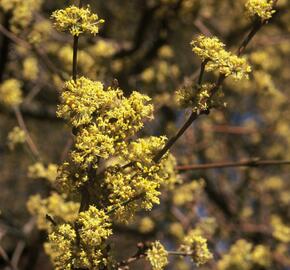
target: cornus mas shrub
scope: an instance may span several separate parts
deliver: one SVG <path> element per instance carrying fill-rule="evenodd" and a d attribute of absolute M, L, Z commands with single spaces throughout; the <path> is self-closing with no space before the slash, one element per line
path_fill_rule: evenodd
<path fill-rule="evenodd" d="M 195 176 L 186 172 L 198 168 L 275 165 L 290 164 L 280 157 L 281 149 L 268 149 L 277 160 L 266 160 L 253 159 L 235 163 L 226 163 L 180 166 L 181 163 L 189 164 L 213 156 L 222 155 L 218 142 L 206 152 L 202 150 L 204 146 L 197 146 L 194 153 L 184 162 L 182 151 L 172 152 L 173 146 L 179 146 L 194 122 L 202 116 L 222 118 L 221 113 L 227 111 L 227 102 L 231 87 L 237 91 L 242 89 L 246 95 L 253 87 L 265 89 L 274 95 L 273 101 L 286 110 L 283 101 L 276 88 L 270 73 L 281 64 L 272 50 L 255 51 L 245 56 L 248 46 L 264 27 L 266 28 L 279 7 L 277 1 L 239 1 L 228 3 L 224 2 L 187 0 L 183 1 L 146 1 L 147 11 L 141 19 L 141 27 L 154 14 L 168 27 L 176 14 L 179 18 L 192 20 L 192 14 L 201 12 L 203 20 L 211 17 L 211 12 L 224 5 L 235 7 L 240 14 L 242 28 L 250 29 L 237 44 L 228 44 L 209 31 L 207 25 L 195 20 L 195 26 L 201 30 L 190 43 L 193 56 L 200 66 L 197 73 L 178 85 L 173 92 L 160 91 L 159 87 L 169 88 L 171 82 L 178 79 L 181 70 L 173 60 L 175 52 L 169 45 L 159 45 L 165 43 L 168 33 L 161 30 L 158 51 L 148 50 L 146 57 L 156 56 L 147 68 L 140 64 L 138 51 L 144 38 L 141 33 L 136 33 L 136 45 L 131 47 L 97 36 L 108 23 L 94 12 L 95 8 L 80 0 L 52 12 L 49 20 L 39 14 L 43 1 L 12 1 L 0 0 L 0 6 L 5 14 L 6 26 L 1 26 L 1 33 L 17 44 L 16 49 L 21 58 L 22 78 L 1 75 L 0 94 L 0 104 L 4 111 L 15 114 L 19 125 L 12 128 L 7 137 L 7 146 L 12 151 L 18 151 L 23 146 L 33 158 L 33 162 L 27 167 L 27 176 L 32 180 L 45 179 L 45 188 L 39 193 L 30 196 L 26 204 L 33 221 L 23 228 L 24 238 L 28 238 L 35 225 L 44 235 L 38 242 L 30 245 L 20 239 L 12 255 L 1 249 L 1 254 L 6 265 L 12 269 L 22 269 L 20 263 L 28 261 L 27 269 L 36 269 L 25 256 L 26 250 L 43 247 L 54 269 L 154 269 L 215 269 L 219 270 L 288 269 L 289 261 L 290 226 L 288 220 L 289 193 L 283 191 L 289 189 L 279 177 L 266 177 L 263 184 L 247 195 L 244 189 L 251 177 L 256 178 L 261 174 L 247 172 L 246 179 L 242 184 L 232 183 L 238 199 L 235 201 L 228 191 L 231 187 L 224 181 L 225 175 L 220 175 L 221 187 L 214 185 L 207 180 L 207 175 Z M 57 100 L 56 117 L 66 123 L 67 133 L 71 133 L 58 164 L 46 161 L 39 150 L 23 118 L 21 107 L 30 102 L 40 91 L 37 86 L 43 84 L 42 79 L 53 83 L 52 89 L 57 88 Z M 156 113 L 162 104 L 178 110 L 186 109 L 186 119 L 178 130 L 168 124 L 166 134 L 162 135 L 160 131 L 147 132 L 151 127 L 163 121 Z M 123 71 L 121 81 L 128 75 L 127 87 L 132 81 L 155 86 L 159 92 L 153 97 L 143 91 L 132 91 L 120 86 L 117 80 L 111 81 L 105 78 L 110 68 L 113 76 Z M 119 239 L 123 232 L 133 233 L 132 241 L 125 242 L 136 252 L 132 255 L 124 254 L 118 245 L 128 239 Z M 277 199 L 281 205 L 280 215 L 271 211 L 266 220 L 266 207 L 271 208 Z M 282 122 L 277 128 L 285 135 L 290 129 Z M 133 73 L 140 68 L 139 75 L 129 79 L 130 65 Z M 24 85 L 36 86 L 26 95 Z M 257 202 L 255 196 L 263 194 L 265 202 Z M 214 204 L 205 204 L 204 192 Z M 280 48 L 282 53 L 289 52 L 289 46 Z M 61 60 L 62 66 L 55 65 L 54 59 Z M 158 204 L 160 209 L 156 216 L 153 210 Z M 56 35 L 56 41 L 49 40 L 51 35 Z M 129 55 L 136 51 L 136 55 L 130 59 Z M 249 148 L 246 142 L 243 151 Z M 216 213 L 216 208 L 225 216 Z M 9 67 L 12 75 L 14 66 Z M 273 63 L 268 59 L 273 55 Z"/>

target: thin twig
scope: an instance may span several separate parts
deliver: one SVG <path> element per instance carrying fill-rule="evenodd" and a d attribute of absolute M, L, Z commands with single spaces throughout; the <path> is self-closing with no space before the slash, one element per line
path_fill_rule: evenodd
<path fill-rule="evenodd" d="M 39 157 L 39 151 L 36 145 L 33 141 L 27 128 L 21 112 L 18 106 L 14 108 L 15 115 L 17 119 L 18 123 L 20 127 L 25 133 L 26 137 L 26 141 L 29 148 L 35 158 L 38 159 Z"/>
<path fill-rule="evenodd" d="M 226 162 L 219 162 L 208 164 L 201 164 L 187 165 L 183 165 L 177 166 L 177 170 L 180 171 L 203 170 L 206 169 L 231 168 L 229 167 L 252 167 L 267 166 L 286 165 L 290 165 L 290 160 L 264 160 L 254 159 L 250 159 L 248 160 L 241 161 L 235 162 L 230 162 L 224 161 Z"/>

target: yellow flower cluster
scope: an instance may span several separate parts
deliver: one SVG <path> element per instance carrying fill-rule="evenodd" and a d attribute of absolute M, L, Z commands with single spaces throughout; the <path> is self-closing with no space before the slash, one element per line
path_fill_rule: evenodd
<path fill-rule="evenodd" d="M 247 15 L 251 17 L 257 16 L 261 18 L 262 21 L 269 20 L 275 12 L 275 10 L 273 10 L 273 0 L 248 0 L 245 5 L 246 11 L 247 11 Z"/>
<path fill-rule="evenodd" d="M 268 268 L 271 263 L 270 251 L 267 246 L 260 245 L 254 246 L 250 243 L 243 239 L 241 239 L 234 243 L 227 254 L 223 255 L 222 259 L 218 262 L 217 267 L 218 270 L 230 270 L 234 269 L 241 270 L 248 270 L 255 269 L 255 267 L 263 267 Z"/>
<path fill-rule="evenodd" d="M 278 240 L 285 243 L 289 243 L 290 241 L 290 226 L 285 225 L 279 216 L 273 215 L 271 218 L 271 224 L 273 228 L 273 236 Z"/>
<path fill-rule="evenodd" d="M 33 14 L 37 11 L 38 11 L 41 6 L 43 1 L 41 0 L 24 0 L 26 1 L 18 0 L 1 0 L 0 2 L 0 6 L 5 12 L 10 11 L 12 12 L 12 16 L 10 20 L 11 25 L 11 29 L 13 32 L 20 33 L 20 31 L 30 25 L 30 24 L 33 19 Z"/>
<path fill-rule="evenodd" d="M 85 183 L 88 181 L 88 173 L 84 170 L 77 166 L 72 162 L 64 162 L 63 164 L 59 166 L 57 173 L 56 184 L 57 186 L 62 192 L 67 193 L 74 192 Z"/>
<path fill-rule="evenodd" d="M 49 234 L 49 242 L 45 243 L 44 246 L 45 252 L 49 255 L 52 262 L 56 270 L 69 270 L 73 269 L 74 262 L 74 256 L 73 251 L 77 235 L 75 231 L 71 225 L 67 224 L 62 224 L 56 228 L 53 232 Z"/>
<path fill-rule="evenodd" d="M 78 210 L 71 220 L 67 220 L 68 223 L 51 227 L 51 231 L 49 235 L 49 240 L 45 245 L 45 251 L 50 257 L 54 265 L 55 269 L 68 269 L 70 270 L 75 268 L 94 269 L 99 269 L 100 263 L 105 263 L 103 253 L 106 247 L 104 241 L 112 234 L 112 230 L 110 228 L 111 224 L 108 217 L 103 210 L 99 210 L 91 205 L 88 210 L 78 214 Z M 70 224 L 71 222 L 75 222 L 75 227 L 73 228 Z M 31 207 L 33 207 L 32 202 L 31 203 Z"/>
<path fill-rule="evenodd" d="M 217 228 L 217 223 L 215 218 L 213 217 L 203 217 L 196 225 L 194 231 L 199 234 L 205 237 L 208 236 L 212 236 Z"/>
<path fill-rule="evenodd" d="M 112 230 L 110 228 L 111 224 L 108 217 L 103 210 L 99 210 L 92 205 L 88 210 L 79 214 L 78 222 L 77 222 L 80 227 L 79 233 L 82 244 L 92 247 L 101 245 L 104 239 L 106 239 L 112 234 Z"/>
<path fill-rule="evenodd" d="M 78 216 L 79 204 L 75 202 L 67 200 L 66 196 L 58 194 L 54 192 L 48 197 L 43 199 L 38 195 L 34 195 L 30 197 L 27 203 L 27 208 L 30 213 L 37 218 L 37 227 L 42 230 L 46 230 L 51 231 L 51 221 L 47 220 L 46 215 L 51 216 L 57 223 L 62 222 L 72 222 L 76 220 Z"/>
<path fill-rule="evenodd" d="M 106 159 L 113 155 L 118 154 L 121 150 L 123 151 L 125 145 L 124 140 L 133 135 L 143 127 L 143 120 L 152 118 L 153 105 L 147 104 L 150 98 L 137 92 L 133 92 L 128 98 L 124 97 L 123 92 L 119 89 L 109 88 L 105 90 L 100 82 L 94 82 L 83 77 L 75 81 L 70 81 L 66 83 L 65 90 L 62 94 L 62 103 L 58 108 L 57 115 L 66 119 L 75 127 L 84 126 L 76 135 L 75 147 L 71 154 L 71 158 L 74 163 L 85 169 L 91 164 L 95 169 L 97 166 L 97 160 L 101 157 Z"/>
<path fill-rule="evenodd" d="M 98 269 L 98 265 L 100 264 L 102 257 L 102 246 L 105 240 L 112 234 L 111 225 L 109 218 L 103 210 L 99 210 L 93 206 L 90 206 L 88 210 L 80 213 L 77 221 L 78 231 L 80 239 L 80 256 L 79 263 L 81 268 L 92 269 Z"/>
<path fill-rule="evenodd" d="M 165 248 L 159 241 L 155 241 L 152 245 L 150 249 L 149 248 L 146 254 L 149 261 L 151 265 L 153 270 L 163 270 L 168 263 L 168 253 Z"/>
<path fill-rule="evenodd" d="M 205 186 L 205 183 L 203 179 L 201 179 L 197 181 L 193 181 L 187 184 L 183 184 L 183 185 L 174 190 L 173 197 L 173 202 L 175 205 L 180 206 L 193 202 L 202 192 Z"/>
<path fill-rule="evenodd" d="M 23 63 L 23 75 L 24 79 L 31 81 L 33 81 L 37 79 L 39 70 L 38 67 L 38 62 L 36 58 L 32 57 L 29 57 L 25 59 Z"/>
<path fill-rule="evenodd" d="M 192 47 L 192 51 L 196 54 L 201 58 L 203 62 L 206 62 L 206 71 L 217 71 L 226 77 L 231 76 L 235 79 L 239 80 L 246 76 L 247 79 L 249 73 L 251 72 L 251 68 L 248 64 L 245 58 L 239 57 L 229 52 L 224 49 L 225 45 L 219 39 L 215 37 L 208 37 L 201 35 L 191 42 Z"/>
<path fill-rule="evenodd" d="M 267 246 L 263 245 L 257 245 L 252 252 L 251 257 L 252 255 L 252 260 L 254 264 L 261 266 L 267 269 L 271 264 L 271 252 Z"/>
<path fill-rule="evenodd" d="M 139 139 L 129 145 L 127 151 L 124 151 L 122 158 L 133 165 L 127 168 L 123 168 L 118 165 L 108 167 L 105 172 L 105 176 L 103 188 L 107 190 L 110 207 L 114 207 L 118 206 L 118 209 L 115 213 L 117 218 L 122 221 L 125 221 L 134 214 L 135 211 L 141 208 L 148 210 L 152 208 L 153 204 L 159 203 L 159 197 L 160 193 L 158 190 L 162 184 L 166 184 L 167 179 L 171 178 L 170 173 L 171 173 L 170 166 L 167 172 L 167 168 L 164 164 L 168 157 L 166 156 L 162 159 L 160 164 L 155 164 L 153 160 L 155 153 L 163 147 L 165 143 L 165 137 L 152 137 L 154 136 L 144 139 Z M 134 198 L 139 198 L 139 200 L 135 200 L 128 205 L 124 206 L 121 204 L 124 202 Z"/>
<path fill-rule="evenodd" d="M 32 44 L 36 45 L 41 43 L 45 43 L 50 35 L 52 30 L 52 25 L 50 21 L 48 20 L 41 20 L 35 24 L 30 28 L 30 32 L 28 35 L 28 41 Z"/>
<path fill-rule="evenodd" d="M 91 122 L 93 118 L 93 113 L 101 106 L 110 102 L 111 100 L 109 95 L 103 90 L 103 86 L 101 82 L 94 82 L 83 77 L 74 82 L 73 80 L 66 82 L 64 90 L 61 96 L 62 104 L 58 106 L 57 115 L 59 117 L 61 117 L 67 120 L 75 127 L 82 125 L 87 124 Z"/>
<path fill-rule="evenodd" d="M 98 33 L 100 24 L 104 23 L 104 20 L 99 20 L 97 14 L 92 13 L 89 6 L 85 8 L 80 8 L 72 5 L 72 6 L 53 12 L 52 17 L 55 21 L 54 26 L 60 31 L 66 31 L 70 32 L 74 36 L 78 36 L 83 33 L 88 32 L 94 35 Z"/>
<path fill-rule="evenodd" d="M 28 167 L 28 177 L 29 177 L 33 179 L 39 179 L 39 178 L 48 180 L 49 182 L 54 183 L 56 179 L 57 175 L 57 171 L 58 167 L 56 164 L 48 164 L 47 169 L 44 164 L 40 162 L 36 162 L 36 163 Z"/>
<path fill-rule="evenodd" d="M 209 109 L 213 106 L 213 99 L 210 99 L 212 90 L 215 86 L 215 84 L 206 83 L 193 90 L 191 87 L 184 87 L 176 91 L 176 95 L 178 104 L 182 107 L 184 108 L 191 107 L 193 111 L 199 114 L 201 111 L 205 111 Z"/>
<path fill-rule="evenodd" d="M 197 266 L 204 264 L 210 260 L 211 260 L 213 256 L 211 252 L 208 250 L 207 241 L 205 238 L 198 234 L 193 230 L 184 238 L 184 244 L 181 245 L 180 250 L 189 254 L 191 254 L 191 257 L 194 262 Z"/>
<path fill-rule="evenodd" d="M 12 131 L 10 131 L 7 138 L 8 138 L 8 146 L 10 150 L 14 150 L 16 146 L 16 145 L 25 143 L 26 139 L 26 135 L 25 132 L 19 127 L 17 126 L 13 128 Z"/>
<path fill-rule="evenodd" d="M 139 231 L 142 233 L 148 233 L 152 231 L 154 229 L 155 225 L 154 221 L 149 217 L 145 217 L 141 219 L 139 223 Z"/>
<path fill-rule="evenodd" d="M 0 104 L 5 105 L 3 106 L 11 107 L 18 106 L 22 101 L 22 96 L 21 85 L 20 81 L 19 81 L 15 79 L 9 79 L 5 81 L 0 85 Z"/>

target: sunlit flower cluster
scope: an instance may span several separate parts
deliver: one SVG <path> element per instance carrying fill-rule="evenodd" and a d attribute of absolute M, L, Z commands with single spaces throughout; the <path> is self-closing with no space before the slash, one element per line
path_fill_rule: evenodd
<path fill-rule="evenodd" d="M 93 206 L 90 206 L 88 210 L 80 213 L 77 221 L 78 231 L 80 239 L 80 264 L 82 268 L 97 269 L 98 265 L 102 260 L 102 253 L 101 251 L 103 242 L 112 234 L 112 230 L 110 229 L 111 223 L 109 222 L 109 218 L 103 210 L 99 210 Z"/>
<path fill-rule="evenodd" d="M 32 215 L 36 216 L 37 220 L 37 227 L 42 230 L 46 230 L 50 231 L 52 227 L 51 222 L 47 219 L 47 215 L 54 219 L 54 221 L 58 223 L 60 222 L 74 222 L 78 216 L 79 203 L 67 200 L 66 196 L 53 192 L 51 195 L 45 198 L 42 198 L 38 195 L 34 195 L 30 197 L 27 203 L 27 207 L 29 211 Z"/>
<path fill-rule="evenodd" d="M 185 108 L 190 107 L 193 111 L 198 113 L 198 114 L 202 111 L 206 111 L 210 109 L 212 107 L 213 103 L 213 99 L 210 98 L 211 96 L 212 91 L 215 86 L 215 84 L 206 83 L 201 85 L 201 86 L 194 89 L 191 87 L 184 87 L 180 89 L 176 92 L 177 100 L 180 106 Z"/>
<path fill-rule="evenodd" d="M 153 270 L 163 270 L 168 263 L 168 253 L 162 244 L 158 241 L 157 241 L 153 243 L 150 249 L 148 249 L 147 254 L 146 254 L 149 261 L 151 265 Z"/>
<path fill-rule="evenodd" d="M 273 0 L 248 0 L 245 5 L 245 7 L 247 11 L 248 16 L 252 17 L 257 16 L 259 16 L 260 17 L 262 21 L 267 20 L 269 20 L 275 12 L 275 10 L 273 10 L 273 4 L 274 4 Z"/>
<path fill-rule="evenodd" d="M 68 224 L 62 224 L 56 228 L 53 232 L 49 234 L 49 242 L 45 243 L 44 248 L 46 252 L 49 256 L 56 270 L 71 270 L 74 266 L 73 262 L 74 258 L 73 249 L 77 237 L 76 232 L 72 226 Z"/>
<path fill-rule="evenodd" d="M 99 32 L 99 25 L 105 21 L 103 20 L 99 20 L 97 14 L 92 13 L 89 6 L 85 8 L 81 8 L 74 6 L 70 6 L 65 9 L 57 10 L 51 15 L 55 22 L 54 24 L 56 28 L 60 31 L 66 31 L 70 32 L 74 36 L 78 36 L 83 33 L 88 32 L 95 35 Z"/>
<path fill-rule="evenodd" d="M 243 239 L 240 239 L 232 245 L 228 253 L 224 255 L 218 262 L 217 269 L 220 270 L 229 270 L 233 269 L 242 270 L 249 270 L 254 268 L 252 267 L 263 267 L 268 268 L 271 264 L 270 251 L 268 247 L 261 245 L 254 246 L 250 243 Z"/>
<path fill-rule="evenodd" d="M 155 164 L 153 160 L 154 154 L 161 149 L 165 142 L 165 138 L 152 136 L 145 139 L 139 139 L 128 146 L 128 150 L 124 152 L 123 159 L 130 162 L 131 166 L 127 168 L 123 168 L 118 165 L 116 166 L 108 167 L 105 173 L 105 177 L 104 188 L 109 191 L 109 196 L 110 204 L 114 206 L 119 206 L 116 212 L 116 217 L 124 221 L 129 217 L 133 215 L 140 207 L 145 209 L 150 210 L 155 203 L 159 203 L 159 197 L 160 193 L 158 190 L 162 184 L 166 183 L 166 180 L 172 177 L 166 167 L 161 164 L 166 161 L 167 157 L 162 160 L 160 164 Z M 124 202 L 134 198 L 140 198 L 127 206 L 120 205 Z"/>
<path fill-rule="evenodd" d="M 184 184 L 174 190 L 173 197 L 173 203 L 176 205 L 181 206 L 192 202 L 196 199 L 198 198 L 198 197 L 202 192 L 205 186 L 205 183 L 203 179 L 199 179 L 201 180 L 193 181 L 192 181 L 189 183 Z"/>
<path fill-rule="evenodd" d="M 236 80 L 240 80 L 245 77 L 246 79 L 251 71 L 251 67 L 248 64 L 245 58 L 239 57 L 229 52 L 224 49 L 225 45 L 219 39 L 215 37 L 208 37 L 201 35 L 191 42 L 192 47 L 192 51 L 200 57 L 202 61 L 206 63 L 206 68 L 205 66 L 206 71 L 217 71 L 226 77 L 231 76 Z"/>
<path fill-rule="evenodd" d="M 33 179 L 45 179 L 52 183 L 54 183 L 56 179 L 58 166 L 55 164 L 50 163 L 47 167 L 42 163 L 41 162 L 37 162 L 34 164 L 29 166 L 28 169 L 28 177 L 32 178 Z"/>
<path fill-rule="evenodd" d="M 212 254 L 209 250 L 207 245 L 207 241 L 205 238 L 198 234 L 194 231 L 191 232 L 190 231 L 186 237 L 185 237 L 183 242 L 184 242 L 181 246 L 180 250 L 185 252 L 190 255 L 192 259 L 197 266 L 204 264 L 213 258 Z"/>

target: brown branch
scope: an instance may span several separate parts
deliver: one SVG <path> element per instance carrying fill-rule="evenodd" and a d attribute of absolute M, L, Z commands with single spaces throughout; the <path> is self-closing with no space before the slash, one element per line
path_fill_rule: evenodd
<path fill-rule="evenodd" d="M 113 269 L 117 269 L 119 270 L 123 269 L 127 269 L 127 268 L 129 264 L 145 257 L 146 255 L 146 251 L 148 250 L 149 246 L 149 245 L 142 243 L 138 243 L 137 246 L 138 250 L 137 251 L 134 255 L 127 259 L 117 263 L 114 267 L 113 265 Z"/>
<path fill-rule="evenodd" d="M 226 161 L 207 164 L 182 165 L 178 166 L 177 165 L 177 170 L 182 171 L 180 172 L 187 171 L 195 170 L 216 169 L 222 168 L 239 167 L 252 167 L 267 166 L 286 165 L 290 165 L 290 160 L 261 160 L 254 158 L 255 159 L 244 160 L 236 162 Z"/>
<path fill-rule="evenodd" d="M 21 112 L 18 106 L 14 108 L 15 115 L 17 119 L 18 123 L 20 127 L 25 133 L 26 137 L 26 141 L 29 148 L 35 158 L 38 159 L 39 157 L 39 153 L 38 149 L 36 145 L 33 141 L 27 128 Z"/>

